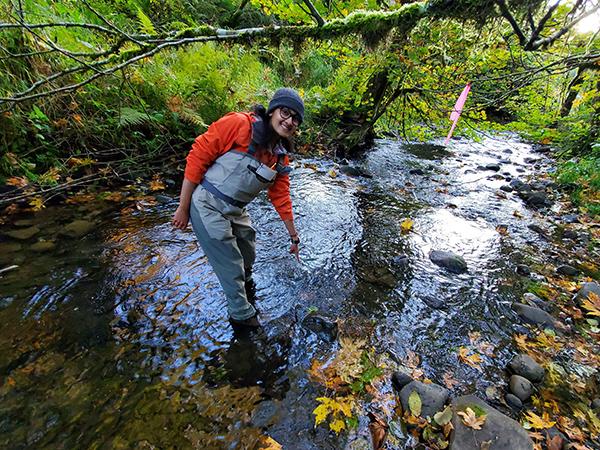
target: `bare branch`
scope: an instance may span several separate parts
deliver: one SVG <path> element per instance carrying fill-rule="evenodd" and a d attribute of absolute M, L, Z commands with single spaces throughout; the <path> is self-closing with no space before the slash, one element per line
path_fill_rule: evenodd
<path fill-rule="evenodd" d="M 318 11 L 315 7 L 310 0 L 303 0 L 305 4 L 309 9 L 310 10 L 310 14 L 317 23 L 318 26 L 321 27 L 325 25 L 325 21 L 321 16 Z"/>
<path fill-rule="evenodd" d="M 496 0 L 496 3 L 499 7 L 501 14 L 510 24 L 513 29 L 519 40 L 519 42 L 523 47 L 526 43 L 527 39 L 519 26 L 516 20 L 511 13 L 505 1 L 506 0 Z"/>
<path fill-rule="evenodd" d="M 525 46 L 525 50 L 535 50 L 546 47 L 550 45 L 559 39 L 565 34 L 569 31 L 578 23 L 585 18 L 595 13 L 600 10 L 600 6 L 597 6 L 580 15 L 579 17 L 575 18 L 561 29 L 552 35 L 546 38 L 536 40 L 529 45 Z"/>
<path fill-rule="evenodd" d="M 119 34 L 114 31 L 99 25 L 86 23 L 64 22 L 42 23 L 33 24 L 31 23 L 17 23 L 5 22 L 7 23 L 0 22 L 0 30 L 5 29 L 20 29 L 24 28 L 31 29 L 58 28 L 82 28 L 96 30 L 108 34 L 115 35 Z"/>

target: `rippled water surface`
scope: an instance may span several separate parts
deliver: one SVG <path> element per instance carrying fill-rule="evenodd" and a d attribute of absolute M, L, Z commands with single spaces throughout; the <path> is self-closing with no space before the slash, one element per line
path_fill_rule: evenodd
<path fill-rule="evenodd" d="M 285 229 L 264 197 L 249 206 L 258 235 L 255 271 L 263 329 L 255 334 L 234 333 L 226 319 L 225 300 L 214 275 L 191 231 L 174 231 L 169 223 L 176 204 L 176 194 L 130 200 L 118 197 L 47 208 L 19 225 L 40 229 L 29 241 L 6 238 L 0 244 L 0 267 L 19 266 L 0 275 L 0 413 L 0 448 L 252 448 L 261 434 L 268 434 L 287 448 L 344 448 L 344 439 L 313 425 L 312 412 L 318 391 L 305 374 L 312 358 L 328 351 L 333 345 L 301 324 L 310 310 L 339 320 L 357 320 L 356 333 L 368 333 L 378 353 L 387 352 L 399 362 L 411 351 L 421 355 L 426 376 L 437 382 L 450 369 L 465 391 L 478 393 L 500 379 L 505 360 L 511 355 L 510 337 L 514 332 L 514 316 L 509 306 L 525 289 L 514 273 L 514 266 L 546 244 L 528 225 L 538 220 L 517 196 L 497 190 L 513 177 L 525 178 L 547 163 L 527 145 L 509 137 L 479 141 L 454 140 L 448 148 L 383 140 L 358 164 L 374 177 L 331 176 L 332 162 L 296 159 L 292 182 L 294 208 L 302 242 L 302 262 L 290 257 Z M 456 364 L 456 347 L 468 344 L 468 331 L 481 331 L 495 347 L 496 359 L 483 361 L 483 373 Z M 428 256 L 431 249 L 451 251 L 464 257 L 470 270 L 458 276 L 433 265 Z M 65 226 L 77 219 L 94 226 L 80 235 L 64 233 Z M 29 248 L 37 239 L 56 243 L 53 249 L 39 253 Z M 402 233 L 401 224 L 406 218 L 414 221 L 413 232 Z M 496 229 L 500 224 L 509 227 L 511 238 L 506 240 Z M 500 172 L 483 169 L 488 163 L 500 163 Z"/>

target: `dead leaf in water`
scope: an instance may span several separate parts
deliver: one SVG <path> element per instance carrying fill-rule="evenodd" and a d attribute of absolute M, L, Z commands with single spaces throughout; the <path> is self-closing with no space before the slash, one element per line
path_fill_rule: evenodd
<path fill-rule="evenodd" d="M 481 370 L 480 364 L 482 360 L 479 354 L 475 353 L 469 354 L 469 349 L 463 346 L 459 348 L 459 360 L 464 363 L 469 365 L 479 370 Z"/>
<path fill-rule="evenodd" d="M 281 450 L 282 446 L 276 441 L 272 438 L 268 436 L 262 436 L 260 440 L 260 444 L 259 450 Z"/>

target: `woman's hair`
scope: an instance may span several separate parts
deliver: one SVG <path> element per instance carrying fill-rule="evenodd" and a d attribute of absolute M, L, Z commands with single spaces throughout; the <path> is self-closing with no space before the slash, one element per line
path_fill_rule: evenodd
<path fill-rule="evenodd" d="M 271 117 L 267 113 L 266 108 L 261 104 L 255 104 L 252 109 L 252 113 L 263 120 L 265 133 L 261 136 L 253 136 L 253 138 L 258 145 L 265 148 L 271 139 L 275 134 L 271 124 Z M 294 152 L 294 141 L 290 138 L 286 138 L 280 137 L 279 139 L 288 152 Z"/>

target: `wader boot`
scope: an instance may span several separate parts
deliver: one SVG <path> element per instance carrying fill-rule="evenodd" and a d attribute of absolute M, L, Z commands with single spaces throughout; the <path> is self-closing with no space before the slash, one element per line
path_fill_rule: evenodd
<path fill-rule="evenodd" d="M 247 301 L 256 308 L 256 299 L 257 301 L 256 292 L 256 285 L 252 277 L 252 268 L 246 268 L 245 271 L 245 284 L 244 284 L 246 295 Z"/>

